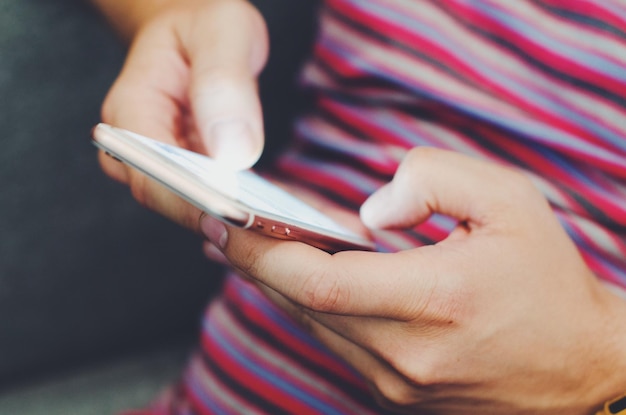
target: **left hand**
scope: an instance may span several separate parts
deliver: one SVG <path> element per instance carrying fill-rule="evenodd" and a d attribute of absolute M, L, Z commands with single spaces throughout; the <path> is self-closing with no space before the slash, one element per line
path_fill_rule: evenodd
<path fill-rule="evenodd" d="M 446 239 L 434 245 L 391 254 L 364 252 L 342 252 L 332 255 L 300 243 L 279 241 L 235 228 L 227 228 L 208 217 L 203 225 L 208 237 L 241 272 L 255 280 L 264 292 L 365 377 L 384 406 L 403 412 L 426 414 L 589 414 L 600 402 L 622 392 L 626 381 L 622 368 L 626 367 L 626 304 L 603 288 L 590 271 L 557 220 L 547 202 L 526 177 L 516 171 L 440 150 L 422 148 L 411 151 L 400 167 L 393 181 L 370 197 L 360 213 L 367 226 L 383 228 L 410 228 L 425 221 L 434 212 L 457 218 L 459 225 Z"/>

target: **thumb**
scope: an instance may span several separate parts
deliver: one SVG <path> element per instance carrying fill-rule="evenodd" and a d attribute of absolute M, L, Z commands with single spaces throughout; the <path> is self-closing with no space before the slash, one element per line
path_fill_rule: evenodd
<path fill-rule="evenodd" d="M 415 226 L 427 220 L 432 214 L 437 213 L 452 217 L 471 226 L 482 226 L 518 211 L 523 201 L 526 207 L 531 200 L 543 200 L 538 197 L 539 193 L 525 176 L 515 170 L 468 157 L 458 153 L 432 148 L 421 147 L 411 150 L 401 164 L 392 181 L 370 196 L 361 207 L 361 219 L 369 228 L 406 228 Z"/>
<path fill-rule="evenodd" d="M 207 151 L 211 156 L 236 168 L 247 168 L 254 164 L 260 156 L 264 142 L 262 112 L 257 90 L 256 77 L 266 63 L 268 48 L 268 38 L 264 21 L 258 11 L 246 1 L 225 1 L 212 4 L 205 13 L 197 18 L 191 28 L 181 28 L 180 32 L 188 50 L 191 68 L 190 99 L 197 130 Z"/>

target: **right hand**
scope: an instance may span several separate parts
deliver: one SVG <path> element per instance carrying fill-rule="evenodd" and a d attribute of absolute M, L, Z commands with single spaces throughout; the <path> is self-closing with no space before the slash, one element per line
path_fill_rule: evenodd
<path fill-rule="evenodd" d="M 102 117 L 104 122 L 165 142 L 207 154 L 236 168 L 247 168 L 254 164 L 262 152 L 264 141 L 261 105 L 258 97 L 256 78 L 266 63 L 268 51 L 268 36 L 263 18 L 253 6 L 244 0 L 180 0 L 169 2 L 146 20 L 139 23 L 125 65 L 103 104 Z M 142 204 L 189 228 L 197 229 L 200 211 L 141 174 L 99 152 L 101 167 L 112 178 L 129 185 L 135 198 Z"/>

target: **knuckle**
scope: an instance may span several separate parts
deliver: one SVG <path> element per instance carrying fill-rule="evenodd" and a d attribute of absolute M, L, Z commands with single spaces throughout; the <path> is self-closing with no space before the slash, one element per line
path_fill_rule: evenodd
<path fill-rule="evenodd" d="M 424 176 L 421 172 L 428 169 L 432 162 L 438 157 L 442 150 L 430 147 L 415 147 L 408 151 L 398 169 L 395 179 L 400 181 L 407 182 L 418 180 Z"/>
<path fill-rule="evenodd" d="M 246 78 L 247 76 L 246 72 L 241 68 L 224 66 L 217 63 L 216 64 L 204 67 L 197 73 L 198 77 L 195 79 L 196 85 L 210 92 L 220 92 L 229 88 L 234 89 L 238 86 L 241 78 Z"/>
<path fill-rule="evenodd" d="M 236 65 L 221 66 L 218 62 L 214 65 L 204 67 L 198 70 L 193 79 L 194 84 L 191 90 L 193 95 L 192 99 L 202 99 L 207 97 L 217 101 L 222 97 L 227 98 L 235 94 L 239 94 L 244 85 L 253 82 L 251 75 L 247 74 L 244 68 L 240 68 Z M 215 109 L 222 108 L 221 106 Z"/>
<path fill-rule="evenodd" d="M 403 399 L 407 399 L 406 395 L 410 394 L 417 390 L 436 392 L 440 386 L 448 383 L 450 379 L 450 356 L 441 350 L 445 347 L 438 341 L 432 341 L 429 345 L 419 346 L 419 359 L 417 355 L 415 348 L 399 347 L 394 347 L 393 345 L 379 355 L 396 372 L 398 385 L 384 385 L 388 388 L 394 387 L 390 390 L 396 395 L 386 397 L 397 403 Z"/>
<path fill-rule="evenodd" d="M 419 402 L 419 397 L 417 396 L 416 389 L 410 385 L 402 378 L 388 374 L 376 377 L 373 381 L 375 390 L 375 395 L 379 404 L 387 409 L 398 409 L 398 407 L 409 407 Z"/>
<path fill-rule="evenodd" d="M 400 402 L 399 398 L 405 401 L 411 398 L 415 399 L 414 394 L 419 391 L 432 397 L 440 393 L 457 380 L 453 374 L 450 362 L 451 356 L 445 356 L 440 352 L 432 349 L 424 349 L 420 357 L 419 362 L 415 361 L 415 356 L 409 356 L 411 360 L 405 361 L 400 361 L 396 360 L 392 366 L 396 368 L 405 387 L 404 395 L 400 394 L 396 398 L 396 403 Z"/>
<path fill-rule="evenodd" d="M 416 147 L 408 151 L 401 163 L 398 170 L 397 175 L 407 174 L 414 170 L 421 162 L 424 153 L 424 149 L 420 147 Z"/>
<path fill-rule="evenodd" d="M 383 398 L 383 406 L 387 409 L 392 409 L 400 407 L 409 407 L 415 403 L 413 398 L 411 394 L 406 393 L 404 388 L 393 388 L 384 386 L 384 390 L 380 391 L 380 394 Z"/>
<path fill-rule="evenodd" d="M 433 284 L 432 290 L 429 296 L 429 309 L 433 314 L 433 319 L 444 326 L 448 326 L 451 323 L 457 322 L 465 316 L 469 315 L 469 300 L 473 295 L 473 288 L 469 281 L 462 274 L 453 272 L 446 272 L 445 277 Z M 440 271 L 439 274 L 444 276 L 444 271 Z M 463 253 L 457 255 L 463 255 L 462 259 L 466 258 Z"/>
<path fill-rule="evenodd" d="M 462 272 L 454 270 L 450 270 L 442 265 L 445 261 L 456 260 L 462 261 L 471 260 L 464 252 L 445 249 L 440 245 L 425 246 L 420 251 L 411 253 L 411 258 L 418 256 L 427 256 L 431 274 L 433 277 L 422 283 L 412 295 L 416 299 L 408 304 L 405 315 L 409 316 L 406 321 L 426 326 L 433 336 L 450 327 L 450 322 L 457 322 L 470 312 L 468 300 L 472 297 L 472 286 Z"/>
<path fill-rule="evenodd" d="M 415 160 L 419 159 L 422 160 L 426 160 L 434 157 L 442 151 L 442 150 L 433 147 L 423 146 L 418 146 L 420 147 L 415 147 L 410 150 L 407 155 L 411 160 Z"/>
<path fill-rule="evenodd" d="M 201 69 L 193 81 L 194 85 L 191 89 L 191 99 L 198 113 L 198 117 L 208 123 L 219 121 L 226 121 L 240 118 L 243 110 L 249 105 L 251 91 L 257 90 L 253 79 L 248 75 L 247 77 L 240 69 L 232 69 L 225 67 L 212 66 Z"/>
<path fill-rule="evenodd" d="M 178 221 L 184 228 L 192 230 L 197 233 L 201 233 L 201 228 L 200 221 L 202 217 L 203 213 L 199 210 L 190 204 L 185 201 L 179 199 L 180 203 L 178 203 Z"/>
<path fill-rule="evenodd" d="M 436 356 L 432 356 L 428 359 L 421 360 L 418 366 L 414 365 L 410 369 L 410 371 L 405 371 L 404 376 L 412 383 L 422 389 L 434 390 L 439 386 L 446 383 L 444 377 L 445 369 L 441 363 L 440 365 L 441 359 L 437 356 L 437 352 L 433 354 Z"/>
<path fill-rule="evenodd" d="M 304 289 L 302 293 L 303 297 L 303 305 L 311 310 L 324 313 L 331 313 L 341 311 L 342 306 L 347 303 L 349 299 L 349 295 L 345 285 L 341 283 L 340 277 L 333 272 L 323 271 L 318 271 L 312 273 L 305 277 Z"/>
<path fill-rule="evenodd" d="M 412 166 L 420 166 L 429 163 L 433 161 L 441 155 L 442 150 L 432 147 L 421 146 L 423 147 L 415 147 L 410 150 L 407 154 L 405 158 L 405 164 L 408 164 Z"/>
<path fill-rule="evenodd" d="M 254 277 L 262 274 L 265 267 L 262 256 L 258 251 L 247 246 L 237 244 L 233 246 L 233 250 L 230 256 L 231 260 L 238 269 L 246 275 Z"/>

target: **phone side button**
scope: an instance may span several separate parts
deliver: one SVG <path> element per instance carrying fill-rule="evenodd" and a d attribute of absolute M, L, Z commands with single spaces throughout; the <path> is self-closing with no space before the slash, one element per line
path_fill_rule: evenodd
<path fill-rule="evenodd" d="M 290 234 L 292 233 L 290 229 L 291 228 L 275 225 L 273 225 L 271 229 L 272 234 L 273 233 L 278 234 L 289 237 L 294 237 Z"/>

